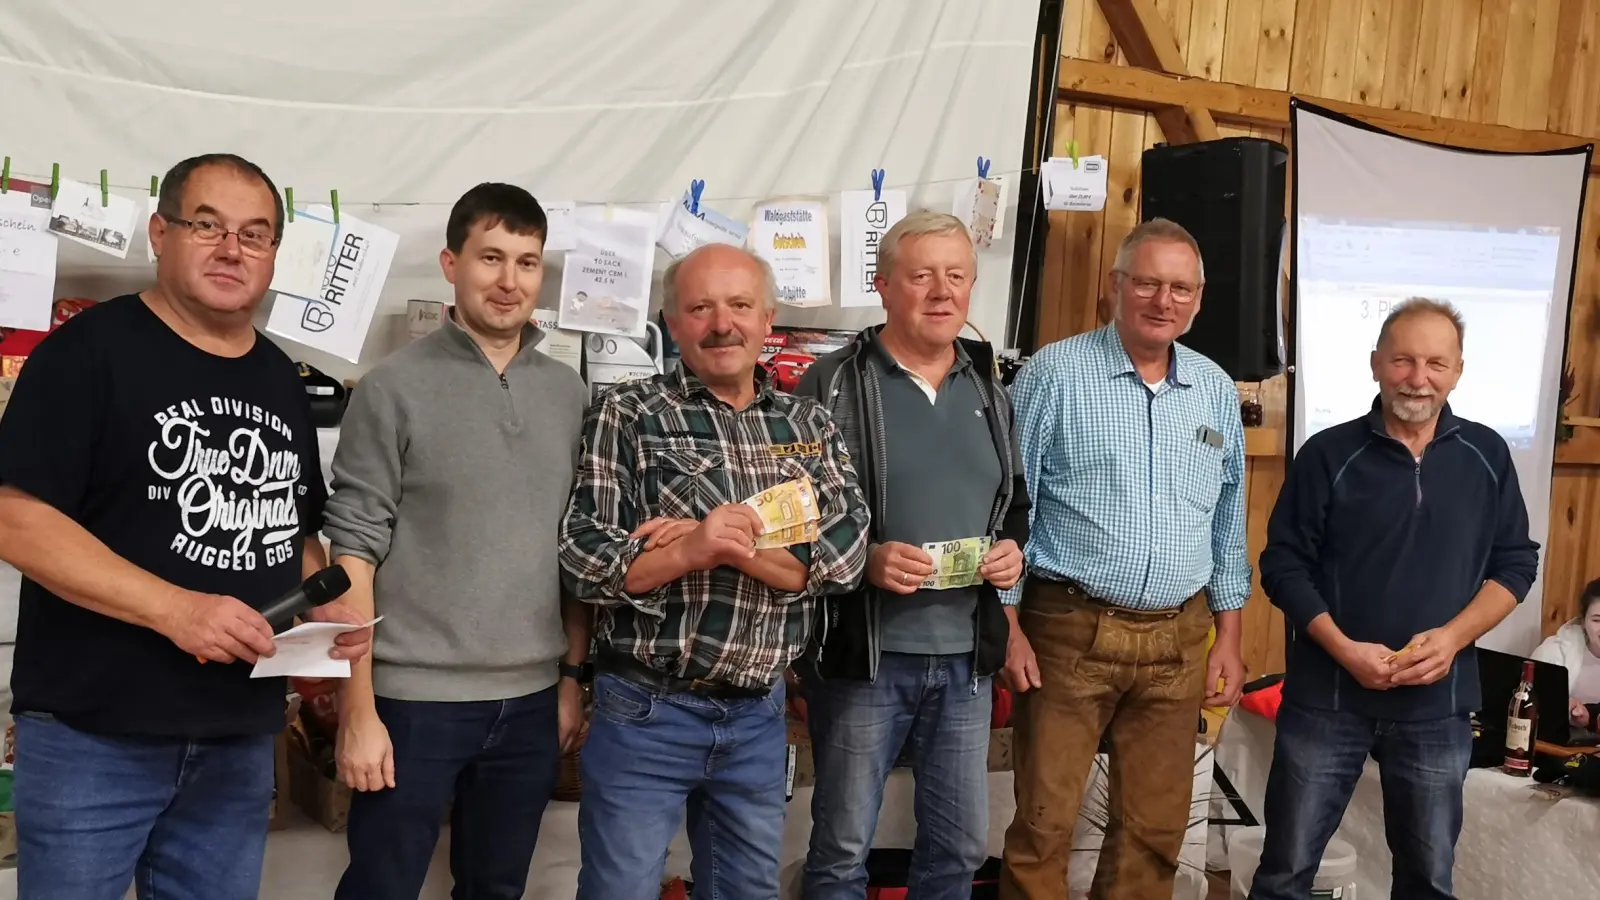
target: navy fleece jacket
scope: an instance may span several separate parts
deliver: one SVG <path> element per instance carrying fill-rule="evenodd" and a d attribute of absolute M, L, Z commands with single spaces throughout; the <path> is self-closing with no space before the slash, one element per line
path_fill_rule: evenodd
<path fill-rule="evenodd" d="M 1351 640 L 1402 648 L 1416 633 L 1445 625 L 1467 606 L 1486 581 L 1494 580 L 1522 602 L 1536 577 L 1539 546 L 1529 538 L 1528 517 L 1508 445 L 1492 428 L 1454 416 L 1447 404 L 1441 413 L 1435 437 L 1418 462 L 1401 442 L 1388 436 L 1376 401 L 1370 414 L 1311 436 L 1294 459 L 1268 524 L 1267 544 L 1260 558 L 1262 585 L 1271 602 L 1283 610 L 1294 630 L 1284 684 L 1284 700 L 1315 708 L 1349 712 L 1380 719 L 1414 721 L 1478 710 L 1481 704 L 1476 654 L 1471 645 L 1458 654 L 1448 675 L 1433 685 L 1366 690 L 1304 632 L 1309 623 L 1325 612 Z"/>

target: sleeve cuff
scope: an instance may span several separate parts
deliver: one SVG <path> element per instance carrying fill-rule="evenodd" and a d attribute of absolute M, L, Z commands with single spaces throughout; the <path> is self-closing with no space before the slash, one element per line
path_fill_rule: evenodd
<path fill-rule="evenodd" d="M 1022 596 L 1023 588 L 1028 577 L 1025 573 L 1022 578 L 1011 588 L 998 591 L 998 593 L 1001 603 L 1006 606 L 1018 606 Z"/>

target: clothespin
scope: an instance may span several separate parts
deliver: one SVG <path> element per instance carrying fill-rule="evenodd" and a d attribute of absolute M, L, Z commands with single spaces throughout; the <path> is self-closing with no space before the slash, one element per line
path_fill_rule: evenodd
<path fill-rule="evenodd" d="M 881 169 L 872 169 L 871 177 L 874 193 L 874 202 L 881 201 L 881 193 L 885 178 L 885 170 Z"/>
<path fill-rule="evenodd" d="M 100 169 L 100 188 L 103 208 L 109 206 L 108 174 L 106 169 Z"/>
<path fill-rule="evenodd" d="M 333 215 L 333 220 L 336 225 L 340 223 L 340 209 L 337 188 L 330 191 L 331 206 Z"/>
<path fill-rule="evenodd" d="M 50 196 L 53 202 L 57 195 L 59 184 L 59 163 L 52 163 L 52 178 L 50 188 Z"/>
<path fill-rule="evenodd" d="M 3 165 L 0 165 L 0 193 L 8 193 L 9 189 L 10 165 L 10 156 L 4 156 Z"/>
<path fill-rule="evenodd" d="M 977 168 L 979 179 L 987 179 L 992 160 L 981 157 L 977 157 Z"/>
<path fill-rule="evenodd" d="M 294 196 L 292 187 L 285 187 L 284 192 L 284 198 L 287 222 L 294 222 Z"/>
<path fill-rule="evenodd" d="M 152 175 L 150 181 L 150 197 L 159 197 L 159 180 L 158 176 Z"/>
<path fill-rule="evenodd" d="M 705 185 L 705 180 L 691 180 L 691 205 L 689 210 L 691 214 L 699 215 L 699 206 Z"/>
<path fill-rule="evenodd" d="M 1080 165 L 1079 159 L 1079 151 L 1077 142 L 1074 140 L 1068 142 L 1068 153 L 1074 169 L 1078 169 Z"/>

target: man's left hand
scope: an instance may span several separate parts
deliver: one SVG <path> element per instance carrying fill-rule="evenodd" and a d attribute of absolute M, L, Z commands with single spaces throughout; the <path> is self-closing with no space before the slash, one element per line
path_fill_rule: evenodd
<path fill-rule="evenodd" d="M 1205 677 L 1206 696 L 1202 705 L 1206 708 L 1230 708 L 1237 703 L 1242 693 L 1245 672 L 1240 648 L 1237 642 L 1218 639 L 1213 645 L 1208 655 Z M 1219 678 L 1222 683 L 1219 688 Z"/>
<path fill-rule="evenodd" d="M 984 558 L 979 569 L 979 575 L 999 589 L 1005 590 L 1015 586 L 1022 576 L 1024 564 L 1023 553 L 1014 540 L 1006 539 L 994 544 Z"/>
<path fill-rule="evenodd" d="M 646 552 L 670 545 L 694 530 L 700 524 L 694 519 L 661 517 L 646 521 L 631 534 L 630 538 L 648 537 L 644 548 Z"/>
<path fill-rule="evenodd" d="M 339 634 L 335 639 L 335 645 L 330 654 L 331 658 L 348 660 L 353 662 L 365 656 L 371 649 L 373 630 L 370 626 Z M 363 625 L 370 620 L 338 600 L 311 609 L 305 616 L 309 621 L 326 622 L 350 625 Z"/>
<path fill-rule="evenodd" d="M 585 715 L 585 693 L 581 684 L 575 678 L 563 677 L 559 680 L 558 695 L 558 729 L 559 743 L 562 753 L 569 752 L 580 732 Z"/>
<path fill-rule="evenodd" d="M 1394 685 L 1425 685 L 1437 682 L 1447 675 L 1452 667 L 1454 658 L 1464 646 L 1448 628 L 1436 628 L 1416 634 L 1395 657 L 1392 681 Z"/>

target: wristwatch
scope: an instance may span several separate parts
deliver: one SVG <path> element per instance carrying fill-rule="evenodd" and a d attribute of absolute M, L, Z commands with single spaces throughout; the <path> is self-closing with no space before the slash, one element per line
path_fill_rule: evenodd
<path fill-rule="evenodd" d="M 559 676 L 565 678 L 572 678 L 580 684 L 589 684 L 593 679 L 593 663 L 588 661 L 576 665 L 563 662 L 558 663 Z"/>

